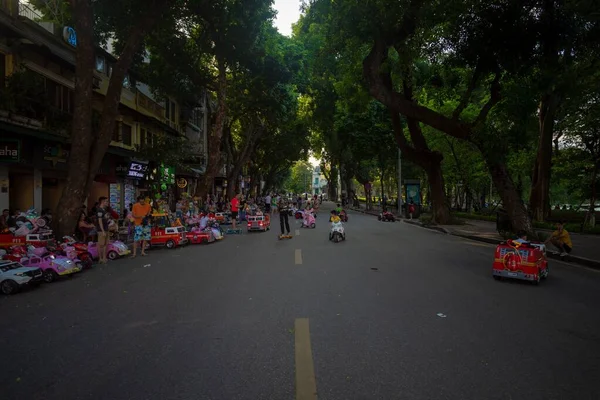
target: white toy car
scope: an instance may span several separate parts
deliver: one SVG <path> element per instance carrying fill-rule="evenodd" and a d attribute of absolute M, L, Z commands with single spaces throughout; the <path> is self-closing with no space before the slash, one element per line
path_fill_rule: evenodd
<path fill-rule="evenodd" d="M 29 267 L 25 267 L 16 262 L 4 260 L 0 260 L 0 289 L 3 294 L 8 295 L 16 293 L 22 287 L 29 285 L 39 285 L 43 280 L 43 272 L 41 268 Z"/>

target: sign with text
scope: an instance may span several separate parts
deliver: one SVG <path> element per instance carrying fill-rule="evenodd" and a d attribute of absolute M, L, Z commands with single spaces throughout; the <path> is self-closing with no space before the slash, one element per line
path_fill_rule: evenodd
<path fill-rule="evenodd" d="M 0 141 L 0 162 L 19 162 L 21 157 L 21 144 L 20 140 L 14 139 L 5 139 Z"/>
<path fill-rule="evenodd" d="M 130 163 L 129 168 L 127 175 L 129 177 L 137 179 L 144 179 L 148 170 L 148 165 L 149 164 L 141 162 L 135 161 Z"/>
<path fill-rule="evenodd" d="M 44 160 L 51 162 L 54 168 L 59 163 L 66 163 L 68 159 L 70 151 L 66 149 L 60 144 L 55 145 L 48 145 L 44 146 Z"/>

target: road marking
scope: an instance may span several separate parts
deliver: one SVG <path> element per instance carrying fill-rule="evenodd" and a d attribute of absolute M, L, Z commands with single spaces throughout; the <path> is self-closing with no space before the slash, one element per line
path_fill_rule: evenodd
<path fill-rule="evenodd" d="M 298 236 L 300 235 L 300 230 L 298 229 L 295 230 L 295 235 Z"/>
<path fill-rule="evenodd" d="M 301 249 L 296 249 L 295 252 L 295 264 L 297 265 L 301 265 L 302 263 L 302 256 Z"/>
<path fill-rule="evenodd" d="M 296 400 L 316 400 L 317 396 L 316 383 L 310 338 L 309 318 L 299 318 L 295 320 L 295 356 L 296 378 Z"/>

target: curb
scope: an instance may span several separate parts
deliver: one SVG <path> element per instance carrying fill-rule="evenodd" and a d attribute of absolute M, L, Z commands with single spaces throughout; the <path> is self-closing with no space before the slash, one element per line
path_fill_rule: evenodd
<path fill-rule="evenodd" d="M 571 256 L 562 257 L 557 253 L 549 251 L 546 254 L 548 258 L 559 260 L 566 263 L 582 266 L 597 270 L 600 270 L 600 261 L 593 260 L 581 257 Z M 491 238 L 469 235 L 455 234 L 443 228 L 437 227 L 432 227 L 424 226 L 417 222 L 406 220 L 403 221 L 407 223 L 418 226 L 425 229 L 433 230 L 443 232 L 450 235 L 467 239 L 495 245 L 499 245 L 500 241 Z"/>
<path fill-rule="evenodd" d="M 361 209 L 349 208 L 348 208 L 349 210 L 357 212 L 368 215 L 377 216 L 380 214 L 378 212 L 362 210 Z M 399 216 L 395 214 L 395 215 L 398 220 L 402 220 L 404 218 L 400 216 Z"/>
<path fill-rule="evenodd" d="M 412 220 L 407 219 L 403 219 L 403 222 L 420 227 L 424 229 L 432 230 L 446 234 L 451 234 L 451 232 L 446 229 L 442 227 L 432 226 L 423 225 L 422 223 Z"/>

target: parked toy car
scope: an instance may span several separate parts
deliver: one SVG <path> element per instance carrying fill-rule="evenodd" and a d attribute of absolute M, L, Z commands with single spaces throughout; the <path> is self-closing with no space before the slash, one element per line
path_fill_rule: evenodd
<path fill-rule="evenodd" d="M 125 256 L 131 253 L 127 245 L 120 241 L 116 240 L 114 241 L 110 241 L 107 246 L 107 259 L 114 260 L 120 257 Z M 89 242 L 87 246 L 87 250 L 91 255 L 93 259 L 99 259 L 98 247 L 96 242 Z"/>
<path fill-rule="evenodd" d="M 55 281 L 60 276 L 68 276 L 82 270 L 82 267 L 66 257 L 50 255 L 44 257 L 30 256 L 32 257 L 22 259 L 20 263 L 25 267 L 32 267 L 41 268 L 44 273 L 44 280 L 49 283 Z"/>
<path fill-rule="evenodd" d="M 26 245 L 30 244 L 36 247 L 44 247 L 52 249 L 56 247 L 56 241 L 54 240 L 54 236 L 51 231 L 47 232 L 44 232 L 29 234 L 22 236 L 18 236 L 13 234 L 9 232 L 5 233 L 0 233 L 0 248 L 7 250 L 11 247 L 17 245 Z"/>
<path fill-rule="evenodd" d="M 173 225 L 170 220 L 168 214 L 153 214 L 154 224 L 151 229 L 151 246 L 164 246 L 170 249 L 188 244 L 188 240 L 186 236 L 185 228 L 182 226 L 171 226 Z"/>
<path fill-rule="evenodd" d="M 270 230 L 270 215 L 267 214 L 263 215 L 255 215 L 247 216 L 247 231 L 265 231 Z"/>
<path fill-rule="evenodd" d="M 22 287 L 30 285 L 33 286 L 40 284 L 43 280 L 43 272 L 41 268 L 31 267 L 25 267 L 16 262 L 3 260 L 0 263 L 0 290 L 3 294 L 8 295 L 13 294 L 20 290 Z"/>
<path fill-rule="evenodd" d="M 202 244 L 211 243 L 216 241 L 215 237 L 211 230 L 212 229 L 201 230 L 198 228 L 194 228 L 186 233 L 186 237 L 191 244 Z"/>
<path fill-rule="evenodd" d="M 509 278 L 529 281 L 535 284 L 539 283 L 541 279 L 548 277 L 549 272 L 548 263 L 545 254 L 545 247 L 543 244 L 529 243 L 521 243 L 511 240 L 499 244 L 496 249 L 493 267 L 493 275 L 494 279 L 499 280 L 503 278 Z"/>

